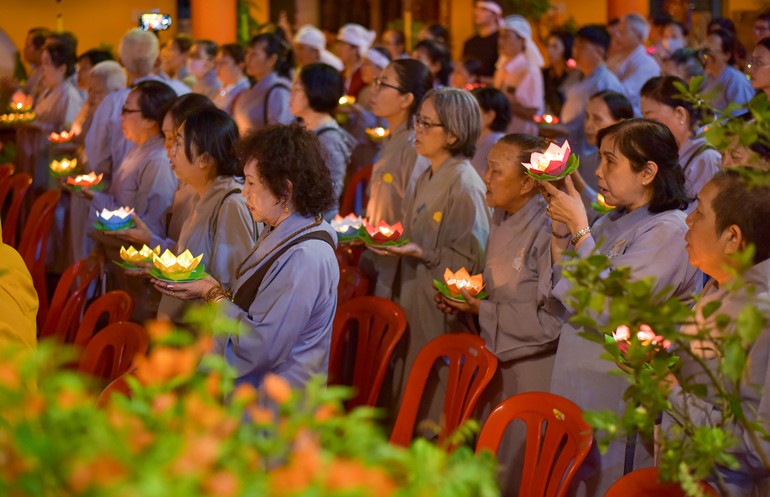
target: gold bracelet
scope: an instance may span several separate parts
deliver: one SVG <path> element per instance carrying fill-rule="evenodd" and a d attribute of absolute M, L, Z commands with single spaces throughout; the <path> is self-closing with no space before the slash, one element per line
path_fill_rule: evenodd
<path fill-rule="evenodd" d="M 591 233 L 591 230 L 589 226 L 587 226 L 577 231 L 572 237 L 571 242 L 574 247 L 581 238 Z"/>
<path fill-rule="evenodd" d="M 225 299 L 229 299 L 231 296 L 230 292 L 227 291 L 220 285 L 215 286 L 207 292 L 204 298 L 205 303 L 209 304 L 220 301 Z"/>

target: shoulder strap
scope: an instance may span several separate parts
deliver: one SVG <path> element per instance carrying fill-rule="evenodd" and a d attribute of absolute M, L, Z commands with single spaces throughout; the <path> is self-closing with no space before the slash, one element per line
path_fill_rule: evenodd
<path fill-rule="evenodd" d="M 331 236 L 325 231 L 321 231 L 317 230 L 298 237 L 285 244 L 279 249 L 265 262 L 256 270 L 254 274 L 241 285 L 233 298 L 233 302 L 246 312 L 248 313 L 250 307 L 257 295 L 260 286 L 264 278 L 271 267 L 276 261 L 280 257 L 290 248 L 303 242 L 309 240 L 321 240 L 327 243 L 334 251 L 335 245 Z"/>
<path fill-rule="evenodd" d="M 708 143 L 703 143 L 691 156 L 686 163 L 682 168 L 683 170 L 687 170 L 687 169 L 695 159 L 697 157 L 707 150 L 715 150 L 717 149 Z"/>
<path fill-rule="evenodd" d="M 290 91 L 290 88 L 284 84 L 279 82 L 274 84 L 267 90 L 264 101 L 264 109 L 263 122 L 263 126 L 268 126 L 268 106 L 269 98 L 274 89 L 279 88 L 283 88 Z"/>
<path fill-rule="evenodd" d="M 319 136 L 319 137 L 325 133 L 331 131 L 335 131 L 342 135 L 342 131 L 340 128 L 334 127 L 326 127 L 317 132 L 317 136 Z"/>
<path fill-rule="evenodd" d="M 212 246 L 217 246 L 213 242 L 217 232 L 216 227 L 217 229 L 219 215 L 224 203 L 228 197 L 234 194 L 241 193 L 241 189 L 236 188 L 229 191 L 223 196 L 215 213 L 212 222 L 209 226 L 209 237 L 212 241 Z"/>

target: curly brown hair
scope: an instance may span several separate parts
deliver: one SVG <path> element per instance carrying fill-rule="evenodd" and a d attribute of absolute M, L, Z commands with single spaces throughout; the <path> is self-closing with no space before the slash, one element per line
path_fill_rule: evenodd
<path fill-rule="evenodd" d="M 296 123 L 288 125 L 272 125 L 252 132 L 243 137 L 238 146 L 240 160 L 242 165 L 255 161 L 258 175 L 263 183 L 277 199 L 290 201 L 298 213 L 305 216 L 320 216 L 336 204 L 333 187 L 328 168 L 325 163 L 320 142 L 314 133 Z"/>

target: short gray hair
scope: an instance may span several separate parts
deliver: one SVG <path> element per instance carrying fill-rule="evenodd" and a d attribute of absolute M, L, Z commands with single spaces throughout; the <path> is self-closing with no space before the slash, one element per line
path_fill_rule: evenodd
<path fill-rule="evenodd" d="M 138 27 L 127 32 L 121 40 L 119 50 L 121 62 L 129 73 L 142 75 L 150 73 L 154 66 L 159 54 L 159 45 L 157 37 L 153 34 Z"/>
<path fill-rule="evenodd" d="M 639 14 L 635 13 L 631 13 L 624 16 L 624 20 L 628 26 L 636 35 L 640 37 L 642 43 L 646 42 L 649 35 L 650 30 L 650 26 L 646 19 Z"/>
<path fill-rule="evenodd" d="M 92 80 L 97 79 L 101 81 L 108 92 L 116 91 L 127 87 L 127 77 L 124 68 L 118 63 L 114 61 L 104 61 L 97 64 L 92 68 L 89 76 Z"/>
<path fill-rule="evenodd" d="M 445 131 L 457 138 L 455 143 L 447 146 L 447 150 L 454 156 L 460 155 L 471 159 L 476 153 L 476 143 L 481 133 L 482 126 L 480 109 L 476 100 L 469 91 L 448 87 L 431 89 L 424 97 L 422 105 L 427 101 L 431 100 L 441 123 Z"/>

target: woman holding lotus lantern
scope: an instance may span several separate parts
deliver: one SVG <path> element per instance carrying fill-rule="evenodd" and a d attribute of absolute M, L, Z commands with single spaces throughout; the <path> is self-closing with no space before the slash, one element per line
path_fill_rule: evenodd
<path fill-rule="evenodd" d="M 333 317 L 336 309 L 339 269 L 335 254 L 336 233 L 321 217 L 335 202 L 331 179 L 322 155 L 320 142 L 313 133 L 297 125 L 274 125 L 247 135 L 240 144 L 246 182 L 242 194 L 253 219 L 266 225 L 256 245 L 235 269 L 235 279 L 227 289 L 215 278 L 208 276 L 194 282 L 174 283 L 155 280 L 158 289 L 165 294 L 181 299 L 220 302 L 229 316 L 243 324 L 247 331 L 239 336 L 230 336 L 218 339 L 216 350 L 237 370 L 237 382 L 260 386 L 265 375 L 270 372 L 283 376 L 294 387 L 302 387 L 312 375 L 326 374 Z"/>
<path fill-rule="evenodd" d="M 481 131 L 481 117 L 478 104 L 468 91 L 445 87 L 428 91 L 415 119 L 415 151 L 430 161 L 430 168 L 419 177 L 405 213 L 403 225 L 410 242 L 400 247 L 388 247 L 378 253 L 400 256 L 399 279 L 394 291 L 395 300 L 405 309 L 410 327 L 409 340 L 405 365 L 407 373 L 419 351 L 432 339 L 459 326 L 454 319 L 450 319 L 435 307 L 433 279 L 441 280 L 446 268 L 454 270 L 464 267 L 472 274 L 478 273 L 483 265 L 485 247 L 489 232 L 490 213 L 484 201 L 485 189 L 483 182 L 470 163 Z M 436 408 L 441 403 L 436 399 L 433 404 Z"/>
<path fill-rule="evenodd" d="M 689 265 L 684 238 L 687 229 L 684 210 L 688 205 L 684 174 L 679 164 L 677 143 L 668 128 L 657 122 L 645 119 L 630 119 L 603 129 L 598 134 L 600 163 L 596 173 L 600 190 L 607 202 L 618 207 L 589 228 L 585 207 L 569 176 L 565 182 L 566 192 L 547 182 L 540 183 L 549 204 L 547 211 L 553 222 L 552 235 L 552 255 L 554 264 L 558 264 L 562 251 L 568 248 L 577 252 L 578 257 L 589 257 L 595 250 L 612 260 L 614 267 L 630 267 L 634 279 L 651 278 L 655 279 L 655 290 L 664 298 L 676 296 L 686 299 L 699 289 L 702 278 L 699 272 Z M 604 349 L 599 345 L 577 335 L 580 329 L 566 321 L 562 327 L 550 391 L 570 399 L 582 408 L 594 410 L 609 409 L 621 412 L 625 405 L 623 393 L 628 384 L 623 378 L 610 374 L 615 365 L 600 358 Z M 581 484 L 581 495 L 603 495 L 608 486 L 623 475 L 626 447 L 621 443 L 613 443 L 601 458 L 595 449 L 589 456 L 584 467 L 592 471 Z M 652 464 L 651 447 L 640 441 L 636 442 L 634 460 L 637 468 Z M 557 278 L 552 294 L 566 304 L 569 298 L 570 284 L 566 277 Z M 597 317 L 599 323 L 606 321 L 607 315 Z"/>
<path fill-rule="evenodd" d="M 425 65 L 415 59 L 400 59 L 390 63 L 372 85 L 372 113 L 387 121 L 390 135 L 383 143 L 379 160 L 374 164 L 369 189 L 369 199 L 365 212 L 369 222 L 375 226 L 382 221 L 390 225 L 405 220 L 405 204 L 411 196 L 418 177 L 430 167 L 429 161 L 417 154 L 414 143 L 415 133 L 412 125 L 414 117 L 425 95 L 433 86 L 432 76 Z M 396 259 L 369 252 L 362 255 L 361 268 L 375 284 L 375 295 L 391 299 L 398 264 Z"/>

